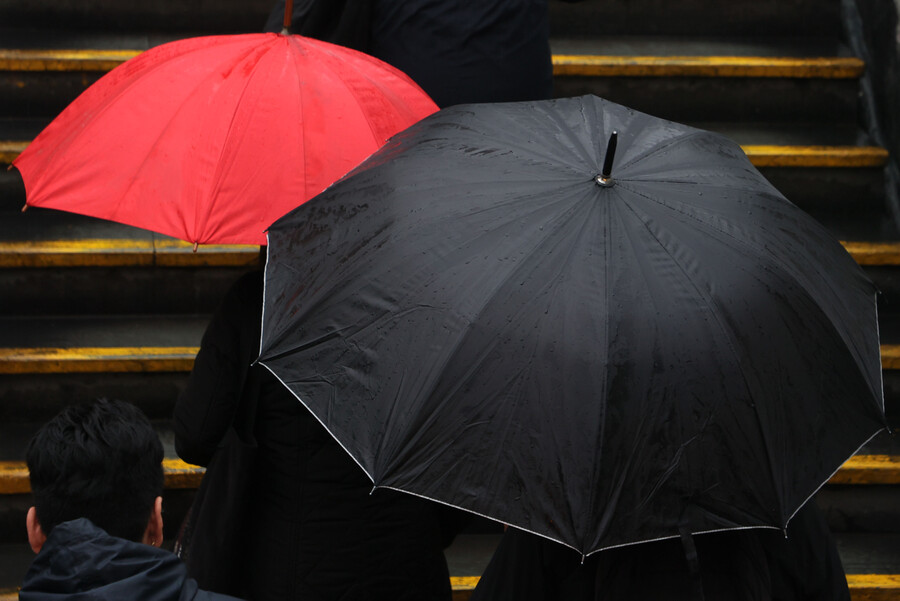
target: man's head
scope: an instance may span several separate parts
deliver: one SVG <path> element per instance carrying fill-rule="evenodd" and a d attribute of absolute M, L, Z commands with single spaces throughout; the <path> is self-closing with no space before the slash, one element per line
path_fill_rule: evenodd
<path fill-rule="evenodd" d="M 163 485 L 163 450 L 159 439 L 145 415 L 133 405 L 119 401 L 102 400 L 89 404 L 68 407 L 43 426 L 31 440 L 25 453 L 35 504 L 28 512 L 29 540 L 37 552 L 53 528 L 60 523 L 78 518 L 87 518 L 111 535 L 131 540 L 157 544 L 162 541 L 161 496 Z"/>

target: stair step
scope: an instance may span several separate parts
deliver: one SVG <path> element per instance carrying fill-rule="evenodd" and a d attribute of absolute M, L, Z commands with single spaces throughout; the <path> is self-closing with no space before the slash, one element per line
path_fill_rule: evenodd
<path fill-rule="evenodd" d="M 0 241 L 0 268 L 40 267 L 128 266 L 135 267 L 158 266 L 198 267 L 207 266 L 251 266 L 259 262 L 259 247 L 250 245 L 200 245 L 195 253 L 191 244 L 174 239 L 157 236 L 150 240 L 138 240 L 127 238 L 103 238 L 9 241 Z M 860 265 L 900 265 L 900 242 L 882 242 L 842 241 L 843 245 Z M 106 227 L 103 223 L 97 222 L 89 226 Z"/>
<path fill-rule="evenodd" d="M 176 346 L 172 347 L 12 347 L 0 348 L 0 374 L 45 374 L 189 372 L 199 347 Z M 882 369 L 893 370 L 900 369 L 900 345 L 882 345 Z"/>
<path fill-rule="evenodd" d="M 167 490 L 176 489 L 193 489 L 198 487 L 205 469 L 201 467 L 189 464 L 174 458 L 167 458 L 163 460 L 164 478 L 164 485 Z M 31 492 L 27 467 L 24 461 L 0 461 L 0 495 L 26 494 Z"/>
<path fill-rule="evenodd" d="M 556 95 L 575 97 L 590 92 L 643 111 L 678 121 L 708 118 L 712 113 L 724 117 L 776 116 L 785 121 L 808 118 L 824 121 L 854 122 L 857 109 L 857 79 L 864 72 L 865 63 L 837 45 L 796 38 L 786 42 L 778 39 L 718 40 L 684 43 L 676 38 L 655 36 L 620 37 L 552 40 Z M 103 73 L 140 52 L 152 43 L 147 36 L 138 36 L 131 42 L 136 48 L 107 48 L 102 37 L 85 35 L 81 40 L 69 38 L 72 44 L 92 44 L 96 47 L 0 49 L 0 113 L 33 115 L 38 111 L 55 114 Z M 814 50 L 822 50 L 831 54 L 816 56 Z M 769 56 L 777 51 L 789 53 L 782 56 Z M 752 80 L 748 83 L 734 84 L 734 80 Z M 54 74 L 75 76 L 47 78 Z M 119 43 L 130 43 L 118 36 Z"/>
<path fill-rule="evenodd" d="M 554 54 L 553 59 L 553 72 L 555 76 L 606 77 L 731 77 L 754 78 L 821 78 L 838 79 L 859 78 L 864 71 L 864 61 L 854 57 L 819 57 L 813 58 L 734 56 L 628 56 L 580 55 Z"/>
<path fill-rule="evenodd" d="M 900 597 L 900 574 L 847 574 L 847 580 L 851 601 L 897 601 Z M 468 601 L 480 578 L 476 576 L 470 577 L 451 576 L 450 581 L 453 601 Z M 0 601 L 18 601 L 18 591 L 0 592 Z"/>
<path fill-rule="evenodd" d="M 53 240 L 23 242 L 0 242 L 0 268 L 82 267 L 146 267 L 150 266 L 171 267 L 203 267 L 208 266 L 231 267 L 243 267 L 253 265 L 259 258 L 259 247 L 250 245 L 200 245 L 195 252 L 191 244 L 178 240 L 157 238 L 151 240 L 111 239 Z"/>
<path fill-rule="evenodd" d="M 784 78 L 833 78 L 837 79 L 858 78 L 864 71 L 865 64 L 860 58 L 835 56 L 817 57 L 722 56 L 696 55 L 697 56 L 640 54 L 641 46 L 635 43 L 634 55 L 626 56 L 588 53 L 572 54 L 554 53 L 552 58 L 554 75 L 572 75 L 592 77 L 741 77 Z M 125 49 L 24 49 L 0 48 L 0 71 L 27 72 L 33 71 L 106 72 L 141 53 L 145 48 Z M 597 51 L 596 43 L 584 49 Z M 680 51 L 677 45 L 673 52 Z"/>
<path fill-rule="evenodd" d="M 774 0 L 757 0 L 753 2 L 711 2 L 707 0 L 682 0 L 678 2 L 662 2 L 658 0 L 589 0 L 580 2 L 549 2 L 551 29 L 552 34 L 598 36 L 651 33 L 688 36 L 721 35 L 737 36 L 746 35 L 814 35 L 837 37 L 841 35 L 840 2 L 815 0 L 796 0 L 789 2 Z"/>
<path fill-rule="evenodd" d="M 900 484 L 900 456 L 864 455 L 857 455 L 850 458 L 830 480 L 828 484 L 889 485 Z M 189 489 L 198 487 L 205 469 L 174 458 L 168 458 L 163 461 L 166 489 Z M 27 467 L 23 461 L 0 461 L 0 495 L 23 494 L 31 492 Z"/>
<path fill-rule="evenodd" d="M 838 146 L 816 145 L 812 146 L 794 145 L 743 145 L 743 150 L 754 165 L 758 167 L 835 167 L 839 168 L 862 167 L 882 167 L 887 163 L 888 152 L 886 149 L 875 146 Z M 9 165 L 28 145 L 29 141 L 0 141 L 0 164 Z"/>

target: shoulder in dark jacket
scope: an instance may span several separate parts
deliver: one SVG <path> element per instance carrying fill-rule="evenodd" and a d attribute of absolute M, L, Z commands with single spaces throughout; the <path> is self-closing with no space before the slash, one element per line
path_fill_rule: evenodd
<path fill-rule="evenodd" d="M 119 601 L 123 600 L 162 601 L 237 601 L 232 597 L 199 590 L 195 581 L 186 577 L 185 565 L 169 551 L 111 536 L 85 518 L 62 523 L 52 530 L 46 542 L 27 572 L 19 596 L 20 601 L 63 601 L 76 598 L 82 601 Z"/>

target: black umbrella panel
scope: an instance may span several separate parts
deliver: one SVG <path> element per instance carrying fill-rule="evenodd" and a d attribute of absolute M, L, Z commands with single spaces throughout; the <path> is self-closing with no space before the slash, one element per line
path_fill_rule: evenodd
<path fill-rule="evenodd" d="M 738 527 L 784 527 L 795 511 L 862 445 L 885 426 L 874 287 L 854 261 L 823 227 L 786 200 L 755 169 L 738 146 L 724 137 L 649 116 L 590 96 L 541 102 L 459 106 L 443 110 L 400 134 L 343 180 L 270 227 L 260 360 L 307 406 L 380 487 L 394 488 L 469 510 L 567 544 L 583 553 L 640 541 Z M 601 173 L 611 132 L 619 133 L 611 173 Z"/>

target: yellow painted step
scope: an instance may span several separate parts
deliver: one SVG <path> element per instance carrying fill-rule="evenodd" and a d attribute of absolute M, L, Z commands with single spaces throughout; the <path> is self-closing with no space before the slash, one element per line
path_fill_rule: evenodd
<path fill-rule="evenodd" d="M 900 457 L 883 455 L 857 455 L 849 459 L 829 481 L 830 484 L 881 485 L 894 485 L 900 483 Z M 163 463 L 165 479 L 165 488 L 170 489 L 192 489 L 199 486 L 205 468 L 186 463 L 178 459 L 165 459 Z M 0 494 L 22 494 L 30 492 L 27 467 L 23 461 L 0 461 Z"/>
<path fill-rule="evenodd" d="M 124 62 L 140 54 L 141 50 L 57 49 L 0 49 L 0 71 L 85 71 L 102 72 L 109 71 Z"/>
<path fill-rule="evenodd" d="M 749 77 L 772 78 L 825 78 L 836 79 L 857 78 L 862 75 L 866 64 L 856 57 L 806 57 L 702 56 L 621 56 L 565 55 L 557 54 L 552 57 L 554 76 L 613 77 Z"/>
<path fill-rule="evenodd" d="M 847 580 L 852 601 L 900 601 L 900 575 L 894 574 L 847 574 Z M 450 576 L 453 601 L 468 601 L 479 579 L 477 576 L 469 577 L 460 577 Z M 0 601 L 18 601 L 18 595 L 17 591 L 0 592 Z"/>
<path fill-rule="evenodd" d="M 883 148 L 871 146 L 833 146 L 815 145 L 809 146 L 789 145 L 744 145 L 742 147 L 753 165 L 760 167 L 853 168 L 864 167 L 882 167 L 887 163 L 888 151 Z M 0 165 L 4 164 L 9 165 L 28 145 L 28 141 L 0 141 Z"/>
<path fill-rule="evenodd" d="M 190 372 L 199 347 L 0 347 L 0 374 L 50 374 L 73 373 L 133 373 Z M 900 369 L 900 345 L 885 345 L 881 346 L 882 369 L 891 370 Z"/>
<path fill-rule="evenodd" d="M 63 240 L 0 242 L 0 268 L 80 267 L 145 266 L 189 267 L 217 266 L 226 267 L 241 267 L 254 265 L 259 257 L 259 247 L 250 245 L 201 245 L 196 254 L 189 243 L 173 240 L 86 239 L 82 240 Z M 900 242 L 873 243 L 869 242 L 843 242 L 844 246 L 860 265 L 900 265 Z"/>
<path fill-rule="evenodd" d="M 198 347 L 79 347 L 77 348 L 0 348 L 0 373 L 5 374 L 95 373 L 185 372 L 191 371 Z"/>
<path fill-rule="evenodd" d="M 554 54 L 552 58 L 554 76 L 610 77 L 754 77 L 777 78 L 857 78 L 864 72 L 864 61 L 854 57 L 770 57 L 748 56 L 628 56 L 565 54 Z M 106 72 L 138 54 L 140 50 L 121 50 L 67 49 L 61 50 L 39 49 L 0 49 L 0 71 L 81 71 Z"/>
<path fill-rule="evenodd" d="M 259 258 L 259 247 L 252 245 L 200 245 L 195 253 L 191 244 L 179 240 L 163 239 L 83 239 L 77 240 L 21 241 L 0 242 L 0 268 L 83 267 L 133 267 L 146 266 L 169 267 L 241 267 L 253 265 Z"/>
<path fill-rule="evenodd" d="M 164 485 L 166 489 L 190 489 L 197 488 L 204 472 L 204 468 L 186 463 L 178 459 L 164 459 L 163 463 L 164 475 Z M 19 461 L 0 461 L 0 494 L 25 494 L 30 492 L 30 484 L 28 478 L 28 472 L 25 462 Z"/>

